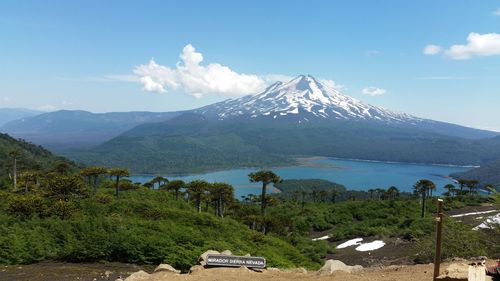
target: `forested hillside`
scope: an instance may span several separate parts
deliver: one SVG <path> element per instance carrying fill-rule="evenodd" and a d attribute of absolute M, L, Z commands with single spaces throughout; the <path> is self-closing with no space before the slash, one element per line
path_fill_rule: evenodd
<path fill-rule="evenodd" d="M 5 186 L 9 178 L 13 176 L 14 159 L 16 163 L 16 168 L 19 174 L 23 171 L 31 171 L 35 170 L 42 171 L 47 171 L 55 168 L 55 166 L 62 163 L 70 168 L 70 169 L 76 167 L 72 162 L 62 157 L 56 156 L 47 150 L 40 146 L 34 145 L 25 141 L 15 139 L 6 134 L 0 134 L 0 178 Z"/>
<path fill-rule="evenodd" d="M 244 121 L 240 120 L 218 121 L 209 120 L 200 115 L 191 114 L 177 117 L 167 122 L 141 125 L 106 143 L 88 151 L 77 151 L 64 154 L 78 162 L 94 165 L 103 165 L 124 166 L 131 169 L 134 173 L 185 173 L 239 167 L 269 167 L 296 163 L 294 157 L 305 156 L 322 156 L 387 161 L 465 165 L 479 165 L 495 157 L 500 158 L 500 143 L 497 139 L 473 140 L 441 135 L 424 131 L 403 129 L 400 126 L 361 122 L 343 122 L 310 124 L 280 123 L 272 123 L 261 120 Z"/>
<path fill-rule="evenodd" d="M 499 191 L 500 191 L 500 159 L 486 164 L 478 168 L 473 169 L 462 173 L 453 174 L 452 176 L 458 179 L 469 179 L 479 181 L 483 186 L 487 185 L 491 185 Z"/>

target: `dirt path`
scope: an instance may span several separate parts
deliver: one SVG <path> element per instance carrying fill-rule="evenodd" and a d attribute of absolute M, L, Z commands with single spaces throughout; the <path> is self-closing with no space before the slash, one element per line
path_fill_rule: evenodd
<path fill-rule="evenodd" d="M 235 269 L 219 268 L 201 270 L 191 274 L 176 274 L 164 272 L 155 273 L 148 278 L 140 280 L 155 281 L 221 281 L 226 280 L 231 281 L 235 280 L 242 281 L 263 281 L 267 280 L 280 281 L 290 280 L 321 281 L 331 280 L 342 281 L 398 281 L 402 280 L 409 281 L 415 281 L 432 280 L 433 264 L 421 265 L 395 266 L 366 268 L 360 272 L 351 274 L 342 272 L 336 272 L 331 275 L 321 276 L 313 272 L 304 273 L 299 270 L 285 272 L 274 270 L 267 270 L 263 272 L 256 272 L 242 268 Z M 65 263 L 46 262 L 37 264 L 21 266 L 0 266 L 0 281 L 74 281 L 115 280 L 119 275 L 123 278 L 141 269 L 141 267 L 133 265 L 116 263 L 96 264 L 77 264 Z M 152 272 L 152 268 L 142 268 L 148 272 Z M 446 268 L 447 264 L 442 265 L 442 272 Z M 490 260 L 489 264 L 494 263 Z"/>
<path fill-rule="evenodd" d="M 383 268 L 372 268 L 366 269 L 361 272 L 351 274 L 343 272 L 336 272 L 331 275 L 320 276 L 313 272 L 309 273 L 278 272 L 268 271 L 264 273 L 248 272 L 248 270 L 242 269 L 235 270 L 221 269 L 206 270 L 189 276 L 173 276 L 168 279 L 163 279 L 160 281 L 178 281 L 183 280 L 187 281 L 210 280 L 216 281 L 225 280 L 252 281 L 250 280 L 266 280 L 281 281 L 290 280 L 321 281 L 331 280 L 342 281 L 376 281 L 385 280 L 390 281 L 411 280 L 420 281 L 432 279 L 432 266 L 426 265 L 417 265 L 415 266 L 394 266 Z"/>
<path fill-rule="evenodd" d="M 8 266 L 0 266 L 0 281 L 88 281 L 115 280 L 119 277 L 126 277 L 135 272 L 140 270 L 144 270 L 150 272 L 154 270 L 154 266 L 139 266 L 131 264 L 117 263 L 74 263 L 52 262 L 42 262 L 37 264 Z"/>

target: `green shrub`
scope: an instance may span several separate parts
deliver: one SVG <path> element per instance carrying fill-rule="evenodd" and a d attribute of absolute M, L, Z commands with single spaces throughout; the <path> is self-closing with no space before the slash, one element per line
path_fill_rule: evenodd
<path fill-rule="evenodd" d="M 487 255 L 484 238 L 482 233 L 477 231 L 472 230 L 471 226 L 450 220 L 445 220 L 443 228 L 442 259 L 450 259 L 456 257 L 463 258 L 467 258 Z M 413 256 L 416 263 L 427 263 L 433 261 L 435 250 L 435 232 L 433 232 L 420 239 L 413 248 L 414 253 Z"/>
<path fill-rule="evenodd" d="M 95 196 L 95 201 L 102 204 L 107 204 L 113 201 L 113 196 L 108 194 L 107 194 L 100 193 Z"/>
<path fill-rule="evenodd" d="M 8 197 L 7 204 L 7 212 L 12 216 L 17 217 L 23 219 L 27 219 L 35 215 L 39 215 L 43 214 L 45 210 L 45 206 L 43 200 L 43 198 L 37 195 L 25 194 L 27 195 L 13 195 Z"/>
<path fill-rule="evenodd" d="M 48 211 L 50 215 L 55 216 L 63 220 L 71 218 L 76 209 L 73 202 L 72 201 L 58 200 L 52 204 Z"/>

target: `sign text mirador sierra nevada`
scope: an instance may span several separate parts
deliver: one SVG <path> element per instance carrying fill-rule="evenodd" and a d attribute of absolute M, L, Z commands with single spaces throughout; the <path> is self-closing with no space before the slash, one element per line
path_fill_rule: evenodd
<path fill-rule="evenodd" d="M 261 257 L 242 256 L 220 255 L 208 255 L 206 264 L 209 266 L 222 266 L 235 267 L 244 266 L 252 268 L 266 268 L 266 262 L 265 258 Z"/>

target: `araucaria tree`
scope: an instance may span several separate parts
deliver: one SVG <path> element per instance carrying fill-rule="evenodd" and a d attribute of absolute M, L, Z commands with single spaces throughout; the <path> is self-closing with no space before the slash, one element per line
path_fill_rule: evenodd
<path fill-rule="evenodd" d="M 168 183 L 168 179 L 161 176 L 157 176 L 151 180 L 150 183 L 152 183 L 152 184 L 154 188 L 154 184 L 158 184 L 158 189 L 160 189 L 160 188 L 163 184 L 167 184 Z"/>
<path fill-rule="evenodd" d="M 95 194 L 97 193 L 97 189 L 98 181 L 99 176 L 106 174 L 108 172 L 106 168 L 102 167 L 94 166 L 96 167 L 88 167 L 81 170 L 80 173 L 83 177 L 87 178 L 88 185 L 93 187 L 93 193 Z"/>
<path fill-rule="evenodd" d="M 30 184 L 36 184 L 37 178 L 37 173 L 34 171 L 24 171 L 26 172 L 22 172 L 20 175 L 21 180 L 24 181 L 24 193 L 28 193 Z"/>
<path fill-rule="evenodd" d="M 18 150 L 13 150 L 8 153 L 9 156 L 12 160 L 13 161 L 12 172 L 13 186 L 15 191 L 17 188 L 17 166 L 18 160 L 21 155 L 21 152 Z"/>
<path fill-rule="evenodd" d="M 468 180 L 466 183 L 466 185 L 469 190 L 470 197 L 471 196 L 473 196 L 476 192 L 477 194 L 477 185 L 480 183 L 476 180 Z"/>
<path fill-rule="evenodd" d="M 397 187 L 393 186 L 390 186 L 386 192 L 386 196 L 390 199 L 393 200 L 399 197 L 400 193 L 399 189 Z"/>
<path fill-rule="evenodd" d="M 45 181 L 45 185 L 44 189 L 47 197 L 57 200 L 67 201 L 73 198 L 81 198 L 87 196 L 87 191 L 81 177 L 73 174 L 63 175 L 52 173 L 47 177 Z"/>
<path fill-rule="evenodd" d="M 491 193 L 495 193 L 497 192 L 495 188 L 492 184 L 487 184 L 486 185 L 485 184 L 483 188 L 488 194 L 489 195 L 493 194 Z"/>
<path fill-rule="evenodd" d="M 213 194 L 212 194 L 215 204 L 214 203 L 215 211 L 216 215 L 222 218 L 224 217 L 225 206 L 227 202 L 231 201 L 234 197 L 234 188 L 230 185 L 226 183 L 219 183 L 217 182 L 212 184 L 212 186 L 211 190 Z"/>
<path fill-rule="evenodd" d="M 425 217 L 426 200 L 426 196 L 429 191 L 436 188 L 435 184 L 431 181 L 426 179 L 421 179 L 423 180 L 419 180 L 414 186 L 414 189 L 415 193 L 420 194 L 422 197 L 422 203 L 421 218 Z"/>
<path fill-rule="evenodd" d="M 201 204 L 202 198 L 205 192 L 208 188 L 210 184 L 210 183 L 207 182 L 203 180 L 194 180 L 187 185 L 187 190 L 189 198 L 189 200 L 193 200 L 194 201 L 197 212 L 201 213 Z"/>
<path fill-rule="evenodd" d="M 177 199 L 178 201 L 180 189 L 182 189 L 186 188 L 186 184 L 184 181 L 180 180 L 175 180 L 168 182 L 165 187 L 167 190 L 171 190 L 174 191 L 176 201 Z"/>
<path fill-rule="evenodd" d="M 109 170 L 108 173 L 110 176 L 115 178 L 115 195 L 118 196 L 119 194 L 119 180 L 124 177 L 129 177 L 130 175 L 129 171 L 127 169 L 119 168 L 113 168 Z"/>
<path fill-rule="evenodd" d="M 250 173 L 249 176 L 250 182 L 261 182 L 262 184 L 261 205 L 261 216 L 263 217 L 265 216 L 265 212 L 267 201 L 266 203 L 267 190 L 267 186 L 272 183 L 276 184 L 282 181 L 282 179 L 277 175 L 274 172 L 265 170 L 261 170 L 254 173 Z"/>
<path fill-rule="evenodd" d="M 455 186 L 452 184 L 447 184 L 443 187 L 447 190 L 449 196 L 452 197 L 453 197 L 453 195 L 455 191 Z"/>

